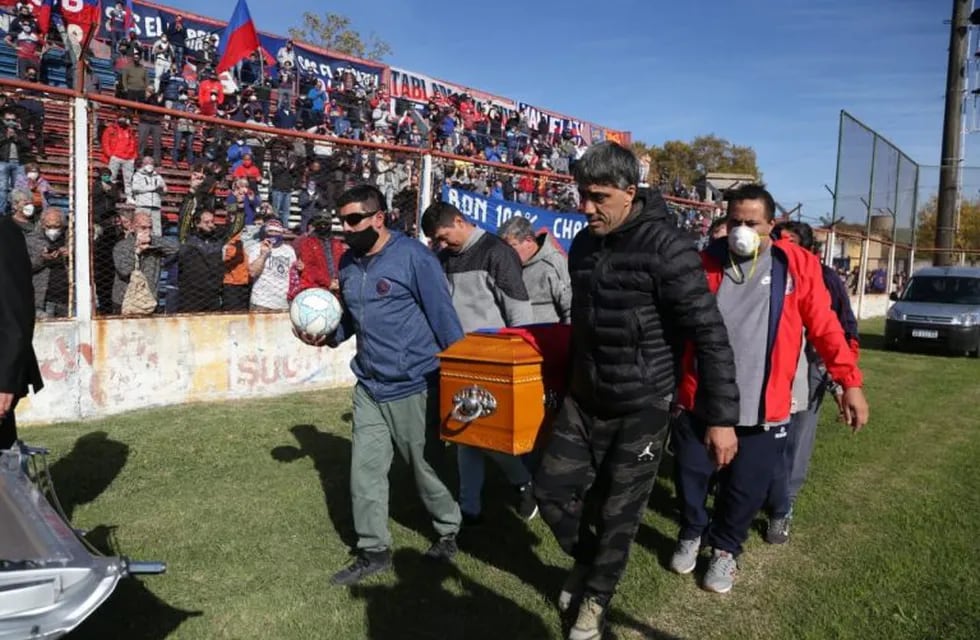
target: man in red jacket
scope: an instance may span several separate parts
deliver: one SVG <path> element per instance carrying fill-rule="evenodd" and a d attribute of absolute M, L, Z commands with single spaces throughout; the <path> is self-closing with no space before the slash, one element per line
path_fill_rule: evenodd
<path fill-rule="evenodd" d="M 337 294 L 340 290 L 338 275 L 340 261 L 347 248 L 343 241 L 332 235 L 332 219 L 328 212 L 319 212 L 311 218 L 309 234 L 298 239 L 294 246 L 298 259 L 295 267 L 299 275 L 298 282 L 290 288 L 288 299 L 291 300 L 303 290 L 316 287 L 327 289 Z"/>
<path fill-rule="evenodd" d="M 131 185 L 134 172 L 134 165 L 137 154 L 137 137 L 130 124 L 130 118 L 125 115 L 120 115 L 115 123 L 108 126 L 103 133 L 101 142 L 103 161 L 107 163 L 111 174 L 111 182 L 115 182 L 121 169 L 123 177 L 125 197 L 128 203 L 133 204 Z"/>
<path fill-rule="evenodd" d="M 702 587 L 710 591 L 725 593 L 732 589 L 737 560 L 754 517 L 763 504 L 775 469 L 783 456 L 791 407 L 791 389 L 803 342 L 803 332 L 824 361 L 831 377 L 845 389 L 840 405 L 845 419 L 855 432 L 868 422 L 868 406 L 861 387 L 863 378 L 831 304 L 817 257 L 787 240 L 771 240 L 775 207 L 773 197 L 760 185 L 746 185 L 728 193 L 727 238 L 713 241 L 701 255 L 710 288 L 716 295 L 734 353 L 740 400 L 738 424 L 734 427 L 708 427 L 698 419 L 698 375 L 691 357 L 686 358 L 676 400 L 681 410 L 675 420 L 673 437 L 682 520 L 678 545 L 670 564 L 673 571 L 684 574 L 694 570 L 702 540 L 714 550 Z M 719 485 L 710 527 L 705 505 L 710 479 L 716 472 Z"/>

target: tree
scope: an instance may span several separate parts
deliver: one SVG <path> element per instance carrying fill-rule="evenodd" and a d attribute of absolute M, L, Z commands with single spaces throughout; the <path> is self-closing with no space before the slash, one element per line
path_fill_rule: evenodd
<path fill-rule="evenodd" d="M 959 230 L 954 239 L 954 247 L 958 249 L 975 250 L 980 250 L 980 201 L 963 200 L 961 204 Z M 918 213 L 917 221 L 916 246 L 922 248 L 931 248 L 935 247 L 938 202 L 937 197 L 933 196 Z"/>
<path fill-rule="evenodd" d="M 662 175 L 669 182 L 679 177 L 685 185 L 690 185 L 706 173 L 715 172 L 749 174 L 761 178 L 755 151 L 751 147 L 737 145 L 714 134 L 696 136 L 690 143 L 678 140 L 666 141 L 663 146 L 651 145 L 640 142 L 633 143 L 633 150 L 640 156 L 649 156 L 651 163 L 650 175 L 652 180 Z"/>
<path fill-rule="evenodd" d="M 336 13 L 325 13 L 321 16 L 311 12 L 304 12 L 302 26 L 288 29 L 292 39 L 362 59 L 381 60 L 390 55 L 392 50 L 389 44 L 372 34 L 365 40 L 360 33 L 352 28 L 350 18 Z"/>

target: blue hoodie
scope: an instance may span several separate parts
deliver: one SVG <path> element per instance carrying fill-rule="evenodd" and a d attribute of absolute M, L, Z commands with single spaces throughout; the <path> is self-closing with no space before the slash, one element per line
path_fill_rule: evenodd
<path fill-rule="evenodd" d="M 340 283 L 346 311 L 330 345 L 335 346 L 356 334 L 358 348 L 350 366 L 358 380 L 377 402 L 390 402 L 419 393 L 436 382 L 439 364 L 436 354 L 463 337 L 463 330 L 453 306 L 446 277 L 436 256 L 420 242 L 396 231 L 391 231 L 391 237 L 381 251 L 367 260 L 346 252 L 340 262 Z"/>

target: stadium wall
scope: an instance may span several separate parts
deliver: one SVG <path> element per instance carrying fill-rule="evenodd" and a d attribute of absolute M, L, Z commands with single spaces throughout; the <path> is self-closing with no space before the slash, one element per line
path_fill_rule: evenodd
<path fill-rule="evenodd" d="M 293 336 L 286 313 L 263 314 L 181 316 L 73 321 L 51 321 L 38 324 L 34 344 L 46 387 L 41 394 L 25 398 L 18 407 L 18 419 L 24 423 L 49 423 L 105 416 L 138 409 L 208 401 L 226 401 L 282 395 L 288 393 L 349 386 L 355 381 L 348 365 L 354 351 L 353 339 L 337 349 L 308 347 Z"/>

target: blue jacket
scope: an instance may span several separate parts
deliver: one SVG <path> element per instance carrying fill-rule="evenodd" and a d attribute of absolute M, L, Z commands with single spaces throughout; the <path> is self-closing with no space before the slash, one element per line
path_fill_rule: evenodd
<path fill-rule="evenodd" d="M 335 346 L 356 334 L 358 348 L 350 366 L 358 380 L 377 402 L 389 402 L 419 393 L 437 381 L 439 362 L 435 355 L 463 337 L 463 331 L 453 306 L 446 277 L 436 256 L 420 242 L 396 231 L 391 231 L 391 238 L 384 247 L 365 264 L 349 250 L 340 261 L 340 283 L 346 311 L 330 345 Z"/>

